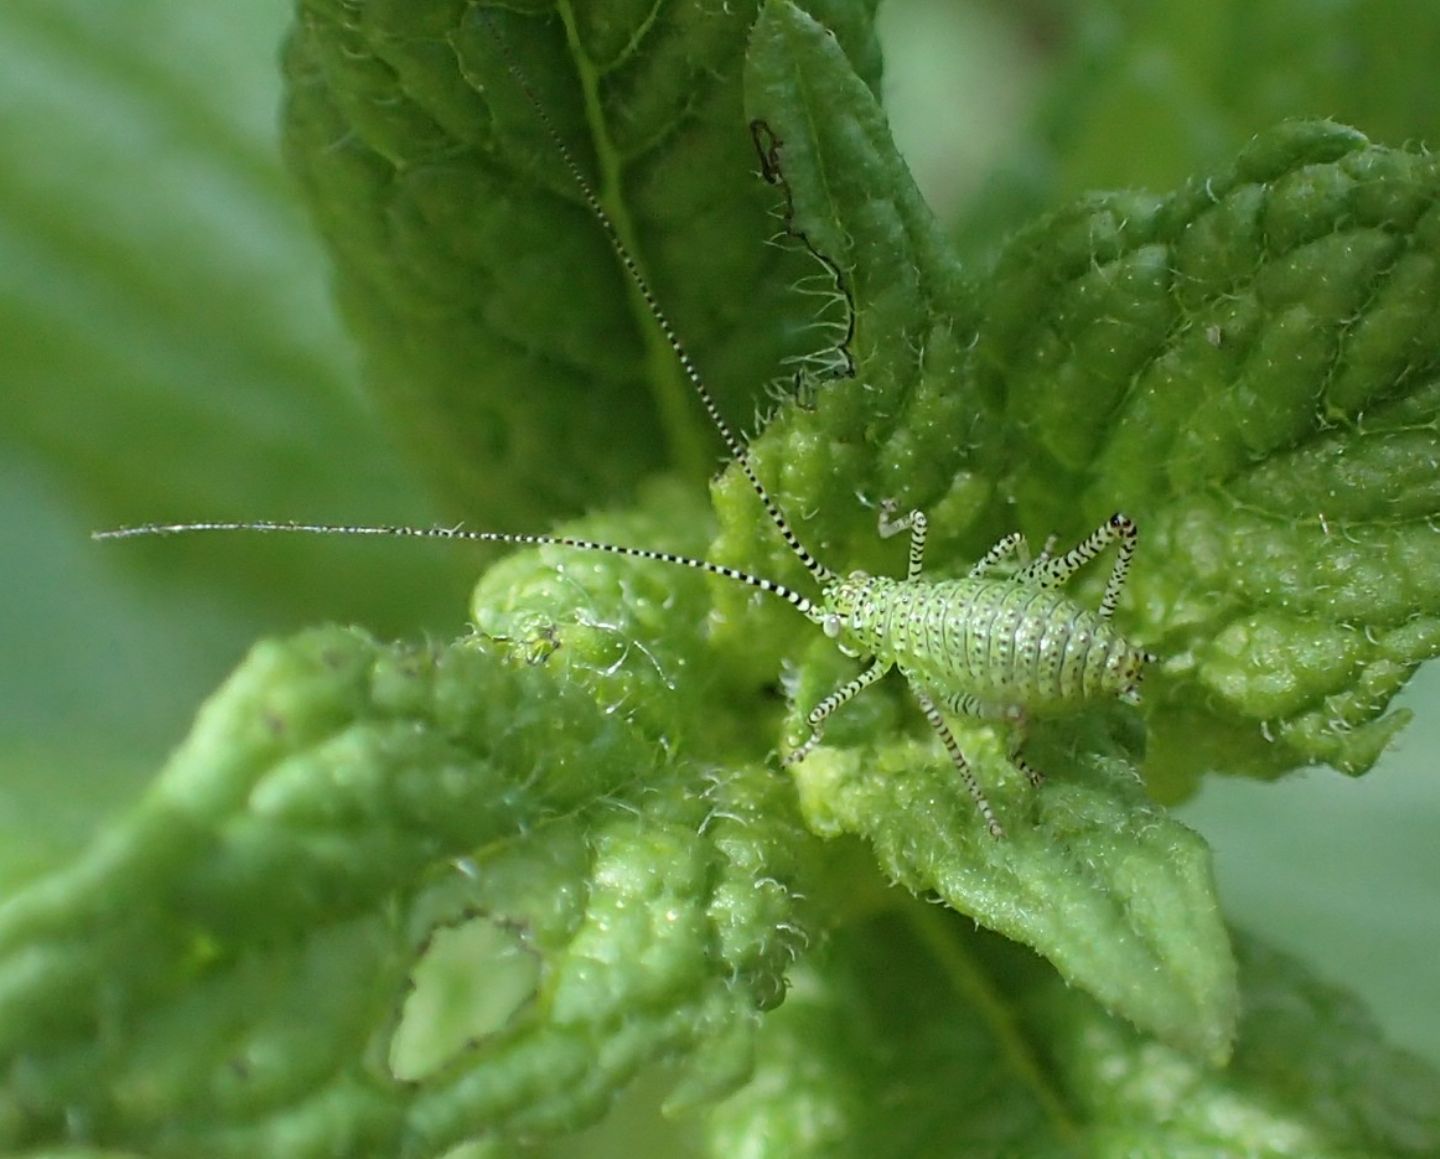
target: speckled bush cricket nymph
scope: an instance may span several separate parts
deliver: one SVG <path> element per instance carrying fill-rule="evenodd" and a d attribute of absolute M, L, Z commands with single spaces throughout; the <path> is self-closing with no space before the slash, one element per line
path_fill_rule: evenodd
<path fill-rule="evenodd" d="M 1137 543 L 1136 524 L 1116 513 L 1071 550 L 1055 555 L 1048 543 L 1033 560 L 1019 531 L 996 543 L 963 578 L 932 581 L 921 576 L 928 521 L 918 509 L 896 518 L 892 502 L 880 505 L 879 535 L 911 534 L 904 579 L 834 571 L 816 559 L 800 541 L 754 469 L 746 449 L 723 418 L 699 372 L 560 133 L 497 33 L 510 72 L 539 118 L 589 210 L 668 343 L 700 403 L 782 538 L 820 587 L 817 598 L 726 565 L 652 549 L 621 546 L 556 535 L 503 533 L 438 527 L 366 526 L 257 521 L 154 524 L 96 532 L 96 540 L 212 531 L 235 531 L 432 538 L 523 545 L 552 545 L 689 567 L 781 597 L 815 624 L 847 654 L 869 658 L 867 667 L 816 704 L 806 717 L 810 737 L 783 759 L 788 764 L 803 760 L 819 744 L 829 716 L 894 668 L 904 676 L 924 715 L 941 740 L 993 837 L 1004 833 L 942 712 L 1009 723 L 1013 730 L 1012 759 L 1035 783 L 1043 778 L 1018 755 L 1028 717 L 1072 710 L 1107 695 L 1135 704 L 1144 665 L 1155 657 L 1127 641 L 1111 622 Z M 1071 575 L 1113 543 L 1117 546 L 1115 561 L 1097 611 L 1085 608 L 1058 590 Z M 1009 575 L 993 573 L 1012 556 L 1020 566 Z"/>

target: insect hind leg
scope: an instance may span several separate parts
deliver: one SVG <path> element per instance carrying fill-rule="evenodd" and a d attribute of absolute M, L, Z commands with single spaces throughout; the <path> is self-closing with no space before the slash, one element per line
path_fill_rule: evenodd
<path fill-rule="evenodd" d="M 1112 618 L 1125 584 L 1138 541 L 1138 529 L 1133 520 L 1121 513 L 1116 513 L 1073 548 L 1057 556 L 1051 555 L 1048 550 L 1014 577 L 1019 582 L 1036 584 L 1042 588 L 1052 588 L 1062 585 L 1080 568 L 1100 554 L 1112 543 L 1118 542 L 1115 562 L 1100 602 L 1099 615 L 1105 619 Z"/>

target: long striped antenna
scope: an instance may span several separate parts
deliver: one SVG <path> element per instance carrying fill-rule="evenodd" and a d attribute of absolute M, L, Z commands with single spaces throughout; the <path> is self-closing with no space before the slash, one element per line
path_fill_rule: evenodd
<path fill-rule="evenodd" d="M 242 532 L 416 538 L 532 546 L 549 545 L 642 559 L 695 569 L 756 588 L 785 600 L 810 619 L 819 622 L 820 615 L 810 598 L 787 586 L 722 564 L 664 551 L 615 545 L 565 536 L 476 531 L 455 527 L 416 527 L 401 525 L 348 525 L 261 521 L 210 522 L 143 525 L 93 532 L 91 538 L 95 540 L 113 540 L 206 532 Z"/>
<path fill-rule="evenodd" d="M 549 545 L 647 560 L 694 569 L 743 584 L 785 600 L 812 621 L 820 622 L 823 613 L 811 599 L 786 585 L 721 564 L 660 550 L 616 545 L 558 535 L 472 531 L 457 527 L 416 527 L 400 525 L 352 525 L 265 521 L 207 521 L 190 523 L 146 524 L 91 533 L 94 540 L 113 540 L 207 532 L 240 532 L 435 539 L 528 546 Z M 757 475 L 743 445 L 725 421 L 697 369 L 607 212 L 515 59 L 509 45 L 487 11 L 480 13 L 489 26 L 512 77 L 530 104 L 616 256 L 628 274 L 733 458 L 738 462 L 777 529 L 810 574 L 824 586 L 837 575 L 814 558 L 800 542 Z"/>
<path fill-rule="evenodd" d="M 817 581 L 823 585 L 835 580 L 837 574 L 823 564 L 802 544 L 761 481 L 750 460 L 747 449 L 726 422 L 696 366 L 600 200 L 520 66 L 508 42 L 487 9 L 479 9 L 481 17 L 488 25 L 512 78 L 529 103 L 577 187 L 592 217 L 597 221 L 618 261 L 628 274 L 733 459 L 739 464 L 772 522 L 794 554 Z"/>

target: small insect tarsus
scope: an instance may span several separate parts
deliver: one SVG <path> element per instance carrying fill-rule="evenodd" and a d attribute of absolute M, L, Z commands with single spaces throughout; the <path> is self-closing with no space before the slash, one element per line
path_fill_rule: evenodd
<path fill-rule="evenodd" d="M 1105 695 L 1135 703 L 1144 666 L 1156 657 L 1130 643 L 1112 624 L 1138 541 L 1137 524 L 1118 512 L 1069 550 L 1057 554 L 1052 536 L 1034 557 L 1018 530 L 999 539 L 961 579 L 928 580 L 922 575 L 929 520 L 919 508 L 903 513 L 893 499 L 879 503 L 877 532 L 884 537 L 910 532 L 905 578 L 834 572 L 805 547 L 757 474 L 746 448 L 727 424 L 692 359 L 585 175 L 536 95 L 488 12 L 481 9 L 512 78 L 531 106 L 626 275 L 630 278 L 703 408 L 776 530 L 820 590 L 814 598 L 779 582 L 726 565 L 660 550 L 616 545 L 559 535 L 471 531 L 456 527 L 367 526 L 258 521 L 151 524 L 94 533 L 96 540 L 214 531 L 403 537 L 565 547 L 696 569 L 783 598 L 849 655 L 868 657 L 867 667 L 822 698 L 804 717 L 810 734 L 782 759 L 789 766 L 808 758 L 820 744 L 826 723 L 834 713 L 893 669 L 905 678 L 925 719 L 940 740 L 990 835 L 1002 838 L 1003 829 L 947 721 L 945 713 L 999 723 L 1010 731 L 1010 762 L 1035 785 L 1045 777 L 1020 754 L 1030 716 L 1075 709 Z M 1076 571 L 1113 545 L 1116 556 L 1097 610 L 1091 611 L 1058 590 Z M 779 180 L 779 141 L 757 131 L 766 179 Z M 996 574 L 1000 565 L 1013 558 L 1018 566 L 1008 574 Z M 821 257 L 828 270 L 840 277 L 834 261 Z"/>

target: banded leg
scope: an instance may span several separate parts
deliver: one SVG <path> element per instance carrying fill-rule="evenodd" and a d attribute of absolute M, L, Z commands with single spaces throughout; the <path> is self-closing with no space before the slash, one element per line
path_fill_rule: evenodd
<path fill-rule="evenodd" d="M 1004 837 L 1004 832 L 949 727 L 933 699 L 922 688 L 912 685 L 912 690 L 927 720 L 939 736 L 969 792 L 973 798 L 991 836 L 998 839 Z"/>
<path fill-rule="evenodd" d="M 1022 532 L 1016 531 L 1008 534 L 994 544 L 972 567 L 968 574 L 972 578 L 982 577 L 1011 555 L 1017 555 L 1023 560 L 1028 553 L 1028 545 Z"/>
<path fill-rule="evenodd" d="M 936 698 L 953 714 L 983 720 L 1004 722 L 1010 726 L 1010 749 L 1008 754 L 1012 764 L 1024 774 L 1033 786 L 1038 788 L 1046 779 L 1046 775 L 1019 755 L 1028 734 L 1028 719 L 1023 710 L 1017 706 L 995 706 L 969 694 L 958 693 L 936 694 Z"/>
<path fill-rule="evenodd" d="M 1044 554 L 1015 577 L 1022 582 L 1036 582 L 1041 588 L 1052 588 L 1062 584 L 1081 567 L 1101 553 L 1112 543 L 1118 541 L 1116 560 L 1100 603 L 1099 615 L 1106 620 L 1113 615 L 1125 583 L 1138 540 L 1138 529 L 1133 520 L 1121 513 L 1116 513 L 1072 549 L 1059 556 Z"/>
<path fill-rule="evenodd" d="M 911 530 L 906 581 L 914 581 L 921 575 L 928 528 L 928 520 L 924 512 L 917 509 L 898 519 L 893 518 L 897 505 L 894 500 L 882 500 L 879 509 L 878 532 L 881 538 L 888 538 L 905 530 Z"/>
<path fill-rule="evenodd" d="M 805 758 L 820 743 L 824 723 L 830 715 L 883 676 L 890 669 L 890 664 L 877 660 L 872 665 L 825 697 L 807 714 L 806 721 L 811 730 L 811 735 L 802 745 L 783 758 L 782 763 L 786 765 L 797 763 Z"/>

